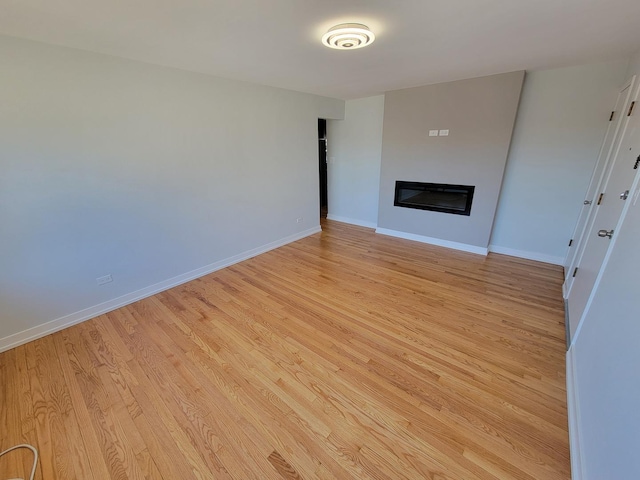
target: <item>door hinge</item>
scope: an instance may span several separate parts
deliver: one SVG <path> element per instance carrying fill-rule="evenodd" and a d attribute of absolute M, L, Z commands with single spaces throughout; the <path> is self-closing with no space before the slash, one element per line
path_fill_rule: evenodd
<path fill-rule="evenodd" d="M 638 167 L 640 163 L 640 155 L 639 155 L 636 160 L 633 168 L 634 170 L 638 169 Z"/>
<path fill-rule="evenodd" d="M 572 273 L 572 277 L 576 277 L 576 275 L 578 271 L 578 267 L 577 266 L 574 270 L 573 275 Z"/>
<path fill-rule="evenodd" d="M 628 116 L 631 116 L 634 109 L 635 103 L 637 102 L 633 101 L 630 106 L 628 113 L 627 117 Z"/>
<path fill-rule="evenodd" d="M 601 205 L 603 199 L 605 194 L 603 193 L 601 193 L 598 199 L 597 204 L 597 205 Z"/>
<path fill-rule="evenodd" d="M 610 116 L 609 121 L 612 121 L 614 117 L 615 111 L 612 111 Z"/>
<path fill-rule="evenodd" d="M 573 242 L 573 239 L 570 239 L 568 246 L 571 247 Z"/>

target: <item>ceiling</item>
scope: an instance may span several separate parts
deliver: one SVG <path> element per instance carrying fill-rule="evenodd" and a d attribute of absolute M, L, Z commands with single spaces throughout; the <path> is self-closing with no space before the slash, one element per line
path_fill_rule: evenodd
<path fill-rule="evenodd" d="M 640 49 L 640 0 L 246 0 L 0 0 L 0 33 L 29 39 L 235 79 L 345 99 L 362 97 L 396 89 L 517 70 L 559 67 L 625 57 Z M 367 48 L 350 51 L 331 50 L 320 44 L 320 37 L 333 25 L 347 22 L 365 23 L 376 33 L 376 42 Z"/>

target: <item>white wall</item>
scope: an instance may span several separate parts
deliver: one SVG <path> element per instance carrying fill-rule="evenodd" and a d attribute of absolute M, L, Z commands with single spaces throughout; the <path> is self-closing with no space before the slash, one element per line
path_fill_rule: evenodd
<path fill-rule="evenodd" d="M 377 224 L 378 208 L 378 199 L 381 157 L 384 104 L 384 95 L 346 101 L 345 106 L 345 118 L 341 121 L 329 121 L 327 125 L 328 151 L 328 218 L 374 228 Z"/>
<path fill-rule="evenodd" d="M 42 332 L 134 298 L 136 292 L 149 293 L 176 280 L 182 280 L 233 259 L 318 230 L 317 118 L 342 118 L 344 101 L 209 77 L 209 76 L 0 36 L 0 350 Z M 97 287 L 96 277 L 111 274 L 114 282 Z"/>
<path fill-rule="evenodd" d="M 629 78 L 634 75 L 640 75 L 640 50 L 633 55 L 629 61 L 629 65 L 626 73 L 625 78 Z"/>
<path fill-rule="evenodd" d="M 563 262 L 606 129 L 609 115 L 614 105 L 618 89 L 624 83 L 627 60 L 540 71 L 527 72 L 491 239 L 491 250 L 558 264 Z"/>
<path fill-rule="evenodd" d="M 574 421 L 572 455 L 575 461 L 574 478 L 585 480 L 614 479 L 640 479 L 640 375 L 637 370 L 640 363 L 640 303 L 638 299 L 638 286 L 640 282 L 640 251 L 637 246 L 640 235 L 640 202 L 636 197 L 640 193 L 636 184 L 634 202 L 627 205 L 628 210 L 621 226 L 617 228 L 608 260 L 585 316 L 577 332 L 568 355 L 570 385 L 570 413 Z M 631 63 L 627 76 L 640 75 L 640 51 Z M 640 155 L 640 138 L 634 142 L 632 156 Z"/>

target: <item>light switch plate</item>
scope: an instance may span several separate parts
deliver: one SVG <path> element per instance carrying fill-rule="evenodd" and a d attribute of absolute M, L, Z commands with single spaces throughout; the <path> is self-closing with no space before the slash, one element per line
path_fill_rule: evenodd
<path fill-rule="evenodd" d="M 438 130 L 430 130 L 429 132 L 429 136 L 432 137 L 438 136 Z"/>
<path fill-rule="evenodd" d="M 439 130 L 439 135 L 442 136 L 448 136 L 449 134 L 449 130 L 447 129 L 441 129 L 443 130 Z"/>

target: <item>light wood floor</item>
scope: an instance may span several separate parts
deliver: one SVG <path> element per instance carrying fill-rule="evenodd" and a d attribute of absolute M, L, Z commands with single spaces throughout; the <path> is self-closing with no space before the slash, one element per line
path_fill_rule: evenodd
<path fill-rule="evenodd" d="M 317 479 L 569 479 L 569 464 L 565 383 L 562 273 L 559 267 L 491 254 L 486 258 L 378 235 L 367 229 L 325 221 L 323 232 L 28 344 L 0 354 L 1 450 L 24 441 L 40 449 L 39 479 Z M 0 459 L 0 478 L 23 475 L 30 457 L 24 452 Z"/>

